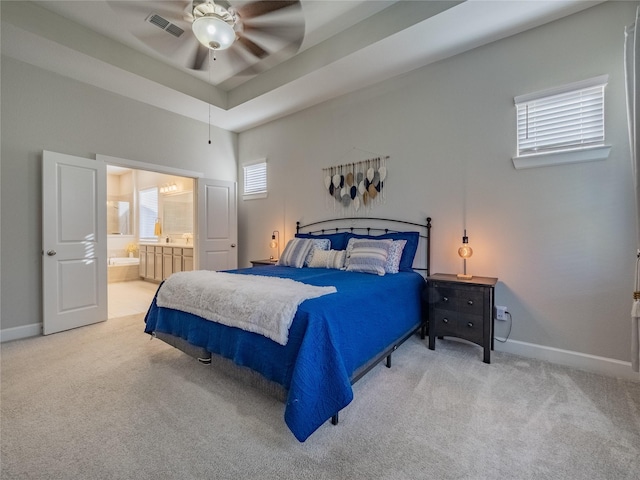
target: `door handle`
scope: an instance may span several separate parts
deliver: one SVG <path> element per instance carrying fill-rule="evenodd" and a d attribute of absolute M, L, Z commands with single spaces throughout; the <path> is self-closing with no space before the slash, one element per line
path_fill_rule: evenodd
<path fill-rule="evenodd" d="M 234 244 L 229 245 L 231 246 L 231 248 L 235 248 L 236 246 L 235 242 Z"/>
<path fill-rule="evenodd" d="M 55 256 L 57 252 L 54 250 L 49 250 L 46 252 L 48 256 Z"/>

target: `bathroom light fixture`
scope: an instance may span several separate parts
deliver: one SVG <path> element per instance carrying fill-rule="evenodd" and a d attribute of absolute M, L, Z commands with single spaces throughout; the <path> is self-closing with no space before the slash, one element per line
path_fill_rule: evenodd
<path fill-rule="evenodd" d="M 178 191 L 178 187 L 176 183 L 171 183 L 163 185 L 159 188 L 160 193 L 162 194 L 166 194 L 176 192 Z"/>
<path fill-rule="evenodd" d="M 278 232 L 277 230 L 272 232 L 271 240 L 269 245 L 272 250 L 277 249 L 277 255 L 275 258 L 272 254 L 270 257 L 270 260 L 277 260 L 279 257 L 279 230 Z"/>
<path fill-rule="evenodd" d="M 466 259 L 471 257 L 473 253 L 473 249 L 469 246 L 467 234 L 465 228 L 464 233 L 462 240 L 462 246 L 458 250 L 458 254 L 463 260 L 463 274 L 457 274 L 457 278 L 464 279 L 471 279 L 473 275 L 467 274 L 466 269 Z"/>

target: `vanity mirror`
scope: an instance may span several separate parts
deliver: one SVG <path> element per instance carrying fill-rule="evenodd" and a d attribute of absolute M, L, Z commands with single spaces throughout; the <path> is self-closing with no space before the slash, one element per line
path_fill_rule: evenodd
<path fill-rule="evenodd" d="M 186 232 L 193 232 L 193 218 L 194 214 L 193 197 L 193 192 L 189 191 L 176 194 L 162 196 L 163 220 L 163 233 L 170 235 L 180 235 Z"/>
<path fill-rule="evenodd" d="M 107 233 L 110 235 L 132 235 L 132 227 L 131 202 L 127 201 L 113 200 L 107 200 Z"/>

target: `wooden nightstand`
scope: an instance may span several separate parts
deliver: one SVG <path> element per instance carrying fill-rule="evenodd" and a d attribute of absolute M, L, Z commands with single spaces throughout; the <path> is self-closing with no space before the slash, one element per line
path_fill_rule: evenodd
<path fill-rule="evenodd" d="M 252 267 L 273 266 L 277 264 L 277 260 L 273 259 L 262 259 L 260 260 L 251 260 L 250 262 L 252 263 Z"/>
<path fill-rule="evenodd" d="M 493 320 L 494 294 L 497 278 L 475 276 L 468 280 L 460 279 L 454 274 L 435 274 L 427 278 L 429 295 L 429 348 L 434 351 L 436 337 L 451 336 L 461 338 L 477 344 L 484 348 L 484 363 L 490 363 L 490 354 L 493 347 Z"/>

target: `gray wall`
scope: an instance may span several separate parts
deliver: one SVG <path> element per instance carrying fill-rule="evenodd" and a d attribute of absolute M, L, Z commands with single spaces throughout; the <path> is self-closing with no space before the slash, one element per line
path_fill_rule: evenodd
<path fill-rule="evenodd" d="M 86 85 L 3 56 L 1 68 L 1 124 L 2 128 L 1 165 L 1 274 L 1 329 L 35 324 L 42 322 L 41 253 L 41 165 L 42 149 L 91 158 L 100 154 L 203 173 L 205 177 L 236 182 L 237 135 L 218 128 L 212 128 L 212 145 L 208 145 L 208 125 Z"/>
<path fill-rule="evenodd" d="M 249 260 L 269 256 L 268 239 L 275 228 L 291 239 L 297 220 L 311 221 L 338 215 L 324 193 L 322 168 L 372 157 L 367 152 L 390 155 L 386 200 L 368 214 L 419 221 L 428 215 L 433 217 L 433 272 L 460 272 L 462 267 L 457 251 L 465 224 L 475 253 L 467 266 L 471 274 L 500 277 L 496 295 L 497 304 L 506 305 L 513 316 L 511 340 L 625 361 L 629 361 L 630 312 L 635 254 L 635 217 L 626 120 L 623 57 L 624 26 L 632 23 L 637 2 L 608 2 L 578 14 L 437 63 L 414 72 L 242 133 L 239 138 L 239 165 L 259 158 L 268 157 L 269 198 L 239 202 L 239 265 L 249 265 Z M 516 148 L 514 96 L 601 75 L 611 76 L 606 91 L 606 141 L 613 146 L 609 160 L 516 171 L 511 160 Z M 505 324 L 497 324 L 497 335 L 506 335 Z"/>

